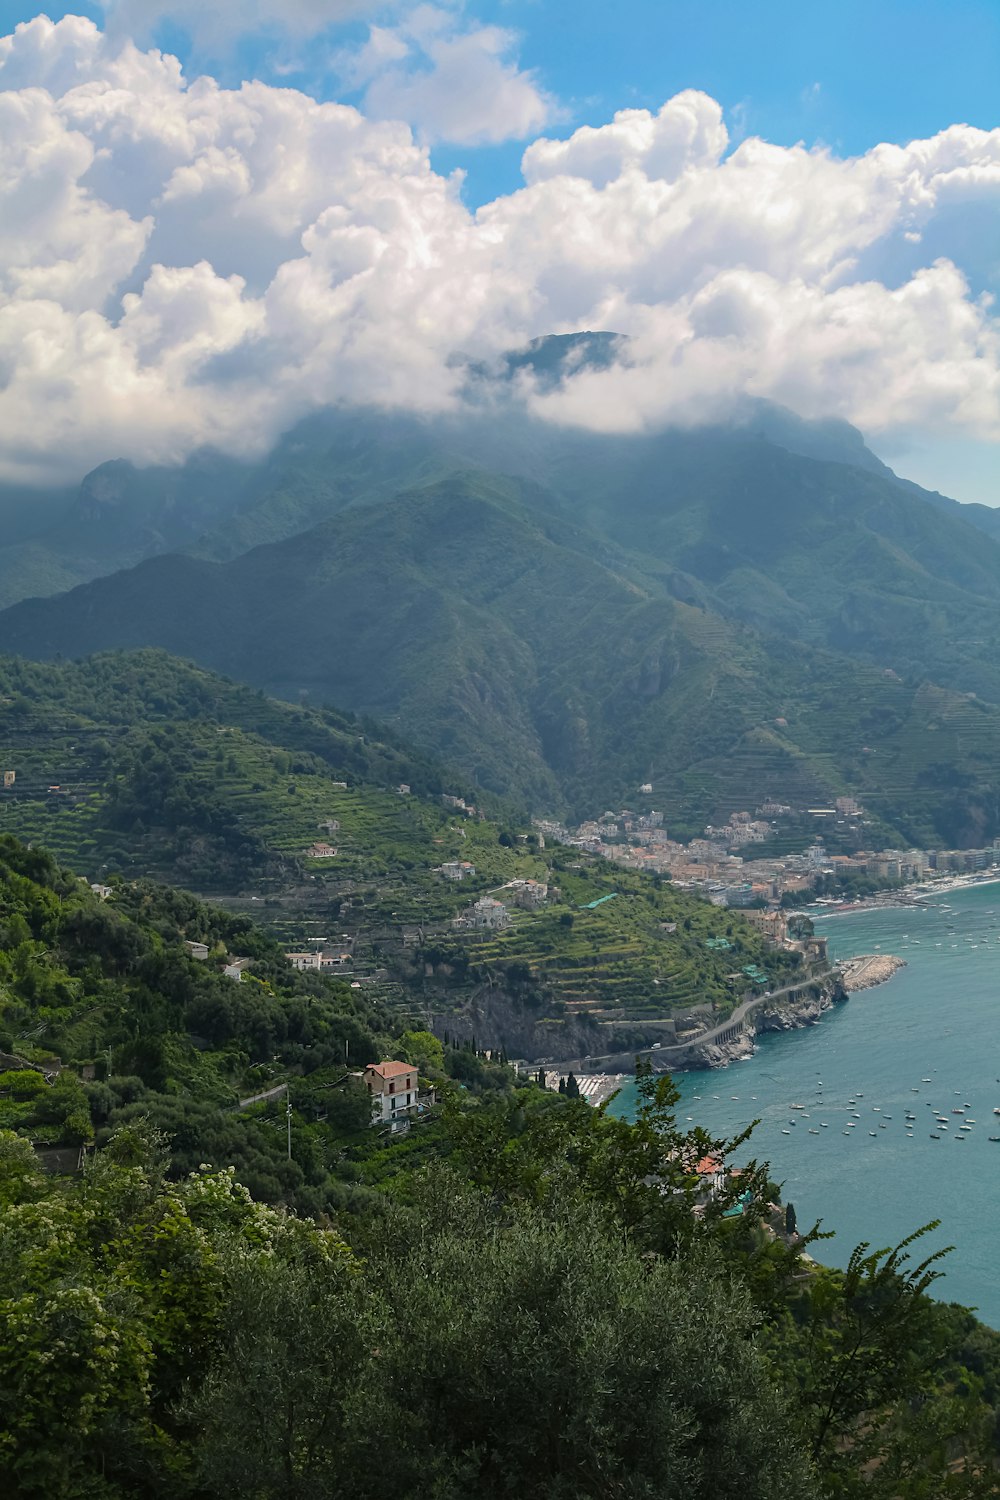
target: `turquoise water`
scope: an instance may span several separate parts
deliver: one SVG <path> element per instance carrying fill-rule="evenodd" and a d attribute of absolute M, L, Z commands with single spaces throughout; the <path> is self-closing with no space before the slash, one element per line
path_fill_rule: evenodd
<path fill-rule="evenodd" d="M 819 1218 L 836 1236 L 815 1247 L 818 1259 L 842 1267 L 858 1241 L 887 1247 L 930 1219 L 941 1218 L 941 1228 L 920 1243 L 933 1248 L 953 1244 L 936 1295 L 976 1307 L 982 1320 L 1000 1329 L 1000 1278 L 996 1266 L 1000 1225 L 1000 1145 L 987 1139 L 1000 1131 L 1000 1034 L 1000 883 L 943 894 L 928 906 L 878 909 L 817 920 L 835 958 L 879 951 L 904 957 L 908 964 L 887 983 L 855 994 L 812 1027 L 760 1038 L 753 1058 L 718 1071 L 678 1075 L 678 1118 L 724 1136 L 761 1119 L 748 1149 L 771 1164 L 771 1176 L 784 1184 L 783 1196 L 795 1204 L 800 1229 Z M 968 1102 L 964 1116 L 976 1122 L 955 1151 L 963 1116 L 951 1112 Z M 635 1106 L 634 1084 L 615 1103 L 626 1116 Z M 843 1134 L 853 1112 L 861 1117 L 848 1135 Z M 948 1117 L 948 1129 L 938 1129 L 935 1113 Z M 917 1117 L 908 1135 L 905 1111 Z"/>

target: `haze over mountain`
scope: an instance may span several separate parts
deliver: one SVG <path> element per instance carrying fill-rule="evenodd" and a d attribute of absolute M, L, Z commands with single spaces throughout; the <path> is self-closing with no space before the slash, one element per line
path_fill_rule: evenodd
<path fill-rule="evenodd" d="M 516 397 L 517 371 L 528 365 L 556 382 L 566 362 L 606 358 L 613 335 L 539 342 L 501 373 L 485 376 L 460 421 L 340 409 L 302 423 L 262 466 L 204 457 L 175 471 L 142 472 L 114 463 L 88 477 L 66 525 L 80 559 L 93 559 L 108 536 L 104 567 L 114 567 L 116 547 L 162 554 L 53 599 L 26 601 L 0 614 L 0 645 L 33 658 L 155 644 L 287 697 L 329 702 L 386 719 L 484 785 L 535 809 L 589 811 L 653 778 L 677 821 L 693 831 L 712 815 L 782 791 L 813 801 L 856 790 L 880 819 L 884 837 L 973 843 L 997 825 L 1000 676 L 1000 546 L 948 504 L 896 478 L 846 423 L 807 423 L 765 403 L 747 403 L 728 424 L 626 436 L 557 428 L 533 419 Z"/>

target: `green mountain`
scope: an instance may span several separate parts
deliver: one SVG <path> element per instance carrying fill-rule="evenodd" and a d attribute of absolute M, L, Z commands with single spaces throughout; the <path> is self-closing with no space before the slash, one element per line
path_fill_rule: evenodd
<path fill-rule="evenodd" d="M 523 482 L 470 473 L 378 505 L 351 508 L 312 531 L 220 563 L 176 555 L 160 557 L 52 600 L 28 601 L 0 615 L 4 648 L 36 658 L 155 644 L 292 700 L 333 701 L 392 724 L 479 785 L 534 809 L 591 813 L 610 802 L 636 802 L 638 784 L 651 782 L 654 801 L 678 833 L 690 833 L 768 795 L 813 806 L 850 791 L 880 820 L 872 835 L 908 843 L 981 843 L 998 829 L 1000 715 L 990 700 L 930 684 L 922 673 L 876 664 L 751 627 L 710 607 L 710 588 L 685 573 L 692 602 L 683 602 L 677 572 L 566 518 L 551 495 Z M 775 542 L 773 566 L 794 574 L 803 552 Z M 678 519 L 676 531 L 660 528 L 689 563 L 693 545 Z M 729 546 L 765 559 L 749 525 Z M 623 540 L 637 542 L 638 523 L 623 511 Z M 829 550 L 841 534 L 829 520 Z M 813 563 L 808 584 L 820 593 Z"/>

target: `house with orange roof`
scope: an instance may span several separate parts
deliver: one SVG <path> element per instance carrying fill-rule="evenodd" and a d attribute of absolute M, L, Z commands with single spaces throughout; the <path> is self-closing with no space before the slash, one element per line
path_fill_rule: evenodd
<path fill-rule="evenodd" d="M 410 1064 L 392 1059 L 368 1065 L 364 1071 L 363 1080 L 371 1098 L 373 1123 L 387 1123 L 393 1131 L 407 1129 L 411 1116 L 416 1112 L 418 1097 L 418 1069 Z"/>

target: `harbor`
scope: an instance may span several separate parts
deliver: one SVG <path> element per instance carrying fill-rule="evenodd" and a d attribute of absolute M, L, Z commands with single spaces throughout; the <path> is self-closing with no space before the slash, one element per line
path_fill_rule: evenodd
<path fill-rule="evenodd" d="M 1000 890 L 982 882 L 931 906 L 870 909 L 823 923 L 834 961 L 846 965 L 883 957 L 907 961 L 868 998 L 835 1006 L 815 1024 L 793 1032 L 758 1035 L 753 1055 L 723 1071 L 677 1074 L 679 1124 L 725 1139 L 758 1122 L 744 1153 L 768 1162 L 785 1200 L 794 1202 L 800 1225 L 820 1220 L 836 1237 L 823 1243 L 822 1260 L 842 1267 L 861 1240 L 891 1245 L 935 1218 L 943 1223 L 921 1243 L 921 1254 L 953 1244 L 958 1248 L 940 1264 L 946 1275 L 933 1289 L 936 1296 L 975 1307 L 986 1322 L 1000 1328 L 1000 1289 L 994 1274 L 996 1234 L 1000 1224 L 993 1187 L 1000 1164 L 1000 1055 L 994 1045 L 1000 1013 Z M 636 1106 L 634 1083 L 628 1083 L 609 1108 L 628 1116 Z"/>

